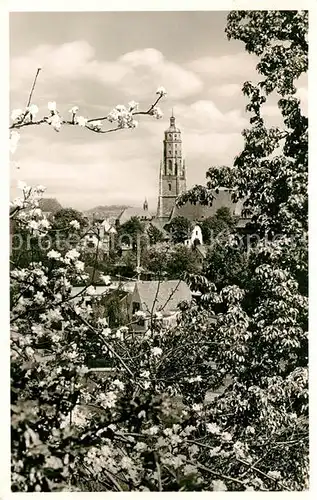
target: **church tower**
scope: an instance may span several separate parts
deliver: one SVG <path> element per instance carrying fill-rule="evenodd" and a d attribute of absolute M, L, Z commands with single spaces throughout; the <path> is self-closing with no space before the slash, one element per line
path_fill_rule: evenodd
<path fill-rule="evenodd" d="M 175 201 L 178 195 L 186 191 L 186 181 L 185 162 L 182 158 L 182 142 L 180 129 L 175 126 L 175 118 L 172 112 L 170 119 L 170 127 L 164 132 L 163 149 L 163 159 L 160 165 L 159 188 L 159 193 L 157 217 L 167 222 L 175 205 Z"/>

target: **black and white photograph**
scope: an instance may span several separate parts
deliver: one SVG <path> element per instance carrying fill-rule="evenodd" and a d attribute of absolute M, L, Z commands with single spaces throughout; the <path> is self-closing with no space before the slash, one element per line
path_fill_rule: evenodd
<path fill-rule="evenodd" d="M 10 488 L 11 493 L 82 492 L 303 492 L 310 489 L 308 331 L 308 33 L 311 11 L 297 2 L 298 10 L 241 10 L 235 1 L 232 9 L 188 10 L 180 4 L 171 10 L 88 10 L 9 11 L 9 183 L 10 355 Z"/>

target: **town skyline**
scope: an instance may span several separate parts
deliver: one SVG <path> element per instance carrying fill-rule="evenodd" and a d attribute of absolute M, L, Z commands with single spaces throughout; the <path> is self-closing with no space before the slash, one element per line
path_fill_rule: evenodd
<path fill-rule="evenodd" d="M 243 146 L 242 130 L 249 125 L 245 110 L 246 100 L 240 91 L 244 81 L 258 78 L 255 69 L 257 59 L 245 52 L 242 43 L 227 40 L 225 30 L 227 12 L 210 11 L 206 12 L 154 12 L 10 13 L 10 62 L 11 110 L 25 105 L 37 67 L 42 67 L 34 93 L 33 101 L 44 114 L 49 101 L 56 101 L 59 111 L 67 118 L 70 107 L 77 105 L 82 115 L 91 118 L 107 113 L 118 104 L 126 104 L 133 99 L 144 109 L 154 101 L 157 87 L 164 86 L 168 96 L 159 103 L 164 115 L 160 121 L 146 116 L 140 118 L 138 129 L 121 131 L 103 136 L 76 127 L 64 128 L 58 133 L 46 126 L 23 129 L 18 149 L 11 161 L 11 195 L 15 197 L 17 181 L 22 180 L 31 185 L 40 184 L 47 186 L 46 197 L 56 197 L 60 203 L 84 211 L 100 205 L 116 205 L 141 206 L 146 196 L 151 211 L 155 211 L 157 206 L 160 160 L 163 155 L 163 138 L 173 108 L 177 124 L 181 130 L 187 170 L 187 187 L 205 183 L 205 172 L 213 165 L 231 165 Z M 264 108 L 269 123 L 275 124 L 279 113 L 274 95 Z M 303 77 L 297 94 L 302 98 L 303 107 L 307 106 L 307 82 Z"/>

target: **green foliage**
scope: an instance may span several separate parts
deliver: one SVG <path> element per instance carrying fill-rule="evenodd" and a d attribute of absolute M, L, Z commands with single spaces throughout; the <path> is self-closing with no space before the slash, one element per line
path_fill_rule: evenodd
<path fill-rule="evenodd" d="M 181 278 L 186 273 L 194 273 L 198 271 L 198 263 L 194 252 L 189 248 L 180 243 L 173 245 L 165 243 L 161 243 L 147 248 L 147 249 L 144 253 L 142 261 L 144 267 L 153 273 L 157 278 L 163 276 L 168 279 L 174 279 Z"/>
<path fill-rule="evenodd" d="M 118 236 L 121 237 L 122 243 L 132 243 L 133 249 L 136 249 L 138 242 L 143 234 L 145 230 L 145 226 L 143 222 L 139 218 L 135 216 L 130 219 L 118 228 Z"/>
<path fill-rule="evenodd" d="M 171 235 L 173 243 L 184 243 L 184 241 L 190 237 L 190 234 L 193 228 L 192 224 L 189 220 L 182 216 L 178 216 L 173 219 L 169 224 L 164 227 Z"/>
<path fill-rule="evenodd" d="M 53 218 L 52 227 L 53 230 L 58 230 L 67 235 L 69 231 L 70 223 L 73 221 L 77 221 L 80 225 L 82 229 L 86 228 L 88 225 L 88 221 L 86 217 L 80 212 L 74 209 L 70 208 L 63 208 L 56 212 Z"/>
<path fill-rule="evenodd" d="M 211 202 L 211 191 L 227 182 L 236 198 L 244 198 L 244 209 L 251 212 L 253 229 L 258 239 L 251 248 L 237 248 L 233 233 L 208 257 L 203 275 L 189 275 L 193 290 L 201 292 L 196 303 L 184 303 L 173 327 L 165 325 L 163 312 L 153 310 L 150 327 L 144 335 L 136 335 L 128 324 L 113 328 L 94 312 L 99 300 L 88 286 L 75 303 L 71 296 L 73 281 L 86 279 L 79 252 L 74 249 L 62 256 L 55 251 L 46 256 L 48 264 L 34 263 L 11 271 L 11 291 L 12 489 L 19 492 L 74 491 L 92 488 L 102 491 L 299 491 L 308 489 L 308 383 L 307 214 L 307 121 L 294 94 L 294 82 L 307 67 L 307 12 L 238 11 L 228 14 L 227 36 L 244 42 L 247 50 L 259 56 L 258 70 L 265 80 L 256 85 L 245 83 L 244 91 L 249 100 L 250 128 L 244 131 L 245 144 L 232 169 L 209 169 L 207 188 L 197 187 L 185 196 Z M 184 245 L 162 246 L 150 248 L 149 262 L 159 273 L 173 263 L 179 274 L 189 262 L 189 251 Z M 273 89 L 279 94 L 279 106 L 284 122 L 283 130 L 266 128 L 260 108 Z M 107 358 L 111 370 L 101 375 L 87 371 L 87 359 Z M 22 210 L 19 216 L 29 232 L 33 231 L 35 216 Z M 135 220 L 128 228 L 135 237 L 140 228 Z M 211 388 L 213 401 L 205 401 Z M 126 259 L 136 259 L 133 251 Z"/>
<path fill-rule="evenodd" d="M 155 226 L 151 224 L 150 224 L 147 230 L 147 233 L 149 238 L 150 244 L 154 244 L 159 243 L 164 241 L 164 236 L 162 231 L 161 231 Z"/>
<path fill-rule="evenodd" d="M 216 211 L 215 215 L 208 218 L 199 223 L 202 231 L 203 241 L 206 244 L 211 244 L 213 237 L 217 236 L 221 233 L 224 233 L 232 231 L 235 225 L 236 221 L 235 217 L 231 213 L 228 207 L 221 207 Z"/>

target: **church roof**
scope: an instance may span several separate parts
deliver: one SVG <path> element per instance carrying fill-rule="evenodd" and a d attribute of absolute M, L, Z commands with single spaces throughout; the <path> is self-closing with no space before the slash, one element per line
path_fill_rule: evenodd
<path fill-rule="evenodd" d="M 216 213 L 218 209 L 224 207 L 228 207 L 232 214 L 236 214 L 236 204 L 232 202 L 231 197 L 229 190 L 224 189 L 219 191 L 219 193 L 214 195 L 215 197 L 211 206 L 207 205 L 198 204 L 192 204 L 189 202 L 187 202 L 183 205 L 179 207 L 174 206 L 171 216 L 171 220 L 176 217 L 184 217 L 192 221 L 200 221 L 207 218 L 212 216 Z"/>
<path fill-rule="evenodd" d="M 143 208 L 132 207 L 128 207 L 122 211 L 118 218 L 119 224 L 122 225 L 133 217 L 137 217 L 141 219 L 142 220 L 151 220 L 153 216 L 152 215 L 148 210 L 144 210 Z"/>
<path fill-rule="evenodd" d="M 175 126 L 175 117 L 172 115 L 170 118 L 170 124 L 169 128 L 165 131 L 166 133 L 171 132 L 175 132 L 179 133 L 180 131 L 180 129 Z"/>

